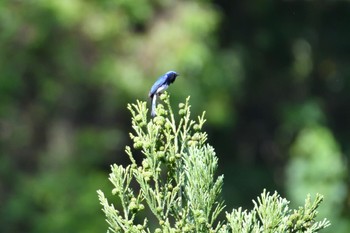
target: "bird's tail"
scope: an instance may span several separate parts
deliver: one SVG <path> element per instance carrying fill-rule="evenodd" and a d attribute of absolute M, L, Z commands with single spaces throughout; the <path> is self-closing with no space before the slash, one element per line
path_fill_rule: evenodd
<path fill-rule="evenodd" d="M 157 94 L 154 94 L 152 100 L 152 105 L 151 116 L 154 117 L 156 116 L 155 109 L 156 111 L 156 100 Z"/>

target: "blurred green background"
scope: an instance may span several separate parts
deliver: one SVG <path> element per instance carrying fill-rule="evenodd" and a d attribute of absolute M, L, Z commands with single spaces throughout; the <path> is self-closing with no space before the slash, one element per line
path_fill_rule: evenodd
<path fill-rule="evenodd" d="M 124 146 L 129 144 L 130 116 L 125 105 L 138 99 L 147 100 L 148 91 L 157 77 L 169 70 L 177 70 L 181 75 L 169 90 L 174 106 L 191 94 L 192 112 L 197 115 L 206 110 L 207 116 L 206 130 L 219 158 L 220 173 L 225 175 L 223 195 L 228 210 L 241 206 L 251 209 L 253 200 L 265 188 L 271 191 L 276 190 L 291 201 L 294 207 L 302 204 L 307 194 L 325 194 L 325 201 L 320 209 L 321 217 L 327 217 L 333 222 L 328 232 L 350 232 L 349 157 L 350 151 L 350 4 L 346 1 L 256 1 L 206 0 L 199 1 L 143 0 L 2 0 L 0 6 L 0 232 L 31 232 L 105 232 L 107 228 L 95 191 L 101 189 L 109 194 L 111 187 L 107 179 L 111 163 L 128 164 L 128 158 L 124 152 Z"/>

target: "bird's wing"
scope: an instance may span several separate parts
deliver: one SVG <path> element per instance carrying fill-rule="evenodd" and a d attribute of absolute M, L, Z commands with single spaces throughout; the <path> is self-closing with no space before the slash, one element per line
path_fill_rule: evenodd
<path fill-rule="evenodd" d="M 149 97 L 151 97 L 156 93 L 158 88 L 165 84 L 167 79 L 167 75 L 166 77 L 165 75 L 158 78 L 158 79 L 153 85 L 149 93 Z"/>

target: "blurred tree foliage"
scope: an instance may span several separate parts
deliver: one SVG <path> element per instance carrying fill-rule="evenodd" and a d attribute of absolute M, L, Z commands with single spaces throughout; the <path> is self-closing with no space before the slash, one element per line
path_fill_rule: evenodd
<path fill-rule="evenodd" d="M 106 228 L 94 190 L 110 185 L 105 178 L 112 162 L 122 163 L 126 159 L 122 150 L 128 139 L 131 120 L 125 106 L 136 99 L 146 99 L 150 86 L 158 76 L 172 68 L 182 74 L 170 90 L 175 101 L 191 95 L 194 114 L 207 110 L 209 141 L 218 151 L 221 173 L 225 174 L 224 195 L 229 207 L 252 207 L 250 203 L 264 188 L 271 190 L 277 189 L 291 199 L 296 201 L 307 193 L 319 192 L 325 194 L 325 207 L 332 211 L 334 224 L 329 228 L 331 232 L 347 232 L 350 227 L 349 177 L 347 160 L 350 152 L 350 71 L 349 67 L 350 33 L 348 29 L 350 4 L 345 1 L 233 1 L 226 0 L 198 1 L 143 0 L 137 1 L 114 0 L 5 0 L 0 2 L 0 196 L 0 232 L 96 232 Z"/>

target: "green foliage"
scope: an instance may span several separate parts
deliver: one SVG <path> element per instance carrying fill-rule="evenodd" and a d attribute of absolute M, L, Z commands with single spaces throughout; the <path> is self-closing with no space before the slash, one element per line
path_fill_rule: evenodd
<path fill-rule="evenodd" d="M 343 202 L 341 201 L 345 198 L 347 190 L 345 181 L 346 167 L 339 147 L 333 135 L 327 128 L 320 125 L 314 124 L 313 126 L 305 127 L 299 134 L 290 150 L 291 159 L 286 169 L 287 175 L 287 190 L 292 201 L 297 205 L 303 202 L 301 197 L 309 193 L 314 194 L 321 191 L 327 198 L 327 203 L 321 207 L 322 216 L 329 216 L 333 223 L 342 210 Z"/>
<path fill-rule="evenodd" d="M 136 163 L 131 147 L 126 147 L 126 151 L 132 163 L 125 168 L 113 164 L 110 179 L 115 187 L 111 193 L 119 197 L 123 210 L 121 214 L 109 204 L 101 191 L 98 192 L 111 229 L 116 232 L 122 230 L 127 232 L 139 230 L 140 232 L 149 231 L 147 218 L 142 219 L 142 224 L 135 224 L 135 216 L 147 206 L 158 221 L 158 231 L 171 232 L 202 232 L 217 231 L 221 226 L 216 220 L 223 207 L 223 203 L 217 199 L 222 187 L 223 177 L 213 179 L 217 168 L 217 159 L 213 148 L 206 143 L 207 137 L 206 133 L 200 131 L 205 121 L 204 114 L 195 121 L 190 119 L 189 97 L 185 103 L 179 104 L 180 123 L 176 123 L 175 117 L 170 106 L 168 94 L 164 94 L 160 98 L 164 100 L 166 110 L 162 104 L 157 105 L 157 116 L 148 122 L 146 102 L 138 102 L 128 107 L 132 114 L 132 124 L 135 134 L 129 134 L 134 143 L 133 147 L 141 151 L 145 158 L 140 166 Z M 132 179 L 137 182 L 139 190 L 135 191 L 131 187 Z"/>
<path fill-rule="evenodd" d="M 243 233 L 254 232 L 316 232 L 329 226 L 330 226 L 330 222 L 326 219 L 315 223 L 315 218 L 318 213 L 316 210 L 323 199 L 322 195 L 317 194 L 315 199 L 312 203 L 309 194 L 305 201 L 305 205 L 296 210 L 289 209 L 289 202 L 285 198 L 281 198 L 279 194 L 276 192 L 272 195 L 264 190 L 260 197 L 254 203 L 254 207 L 252 211 L 242 211 L 242 208 L 234 209 L 231 214 L 226 214 L 231 232 L 241 232 Z"/>
<path fill-rule="evenodd" d="M 211 134 L 210 141 L 220 155 L 218 174 L 225 174 L 224 196 L 226 205 L 232 206 L 239 202 L 246 209 L 251 203 L 251 199 L 265 187 L 284 193 L 293 207 L 303 205 L 306 194 L 319 192 L 325 195 L 326 203 L 319 208 L 321 215 L 329 217 L 332 223 L 331 232 L 348 233 L 350 228 L 349 180 L 350 130 L 350 94 L 350 74 L 348 54 L 350 48 L 349 3 L 342 1 L 255 1 L 252 5 L 245 1 L 213 1 L 191 0 L 184 1 L 154 0 L 150 1 L 104 0 L 1 0 L 0 5 L 0 213 L 1 232 L 27 233 L 96 232 L 104 227 L 104 221 L 99 216 L 100 205 L 95 199 L 94 189 L 110 185 L 106 177 L 106 165 L 114 161 L 118 164 L 125 164 L 130 160 L 123 154 L 123 146 L 128 139 L 129 114 L 123 107 L 133 99 L 146 99 L 149 88 L 157 76 L 173 68 L 182 74 L 175 84 L 175 100 L 182 99 L 191 94 L 192 114 L 199 115 L 204 104 L 206 109 L 206 128 Z M 290 149 L 303 144 L 304 139 L 315 144 L 306 154 L 304 148 L 297 153 Z M 148 207 L 134 221 L 149 213 Z M 333 137 L 324 136 L 319 126 Z M 135 150 L 135 158 L 141 158 L 139 151 Z M 132 181 L 129 187 L 134 187 L 136 181 Z"/>
<path fill-rule="evenodd" d="M 132 126 L 135 132 L 130 134 L 133 144 L 133 148 L 140 151 L 144 157 L 140 165 L 137 164 L 134 153 L 128 145 L 125 150 L 132 163 L 125 167 L 114 164 L 109 179 L 114 187 L 111 193 L 119 198 L 121 210 L 110 204 L 102 191 L 98 190 L 99 199 L 111 231 L 116 232 L 151 232 L 149 217 L 140 218 L 141 214 L 147 207 L 157 220 L 154 232 L 316 232 L 329 226 L 329 221 L 325 219 L 319 222 L 314 221 L 317 215 L 316 209 L 323 200 L 323 196 L 317 194 L 313 203 L 308 195 L 304 206 L 296 210 L 291 210 L 286 199 L 280 197 L 276 192 L 272 195 L 265 191 L 254 203 L 253 211 L 244 211 L 240 208 L 226 214 L 226 220 L 222 222 L 217 220 L 224 207 L 223 201 L 218 200 L 222 190 L 223 176 L 215 177 L 218 161 L 213 148 L 206 142 L 207 134 L 201 130 L 205 122 L 204 113 L 196 121 L 191 119 L 190 114 L 189 96 L 184 103 L 179 104 L 179 121 L 177 122 L 169 101 L 169 95 L 165 93 L 160 96 L 165 105 L 157 104 L 157 116 L 148 121 L 148 111 L 146 102 L 138 101 L 128 107 L 132 115 Z"/>

